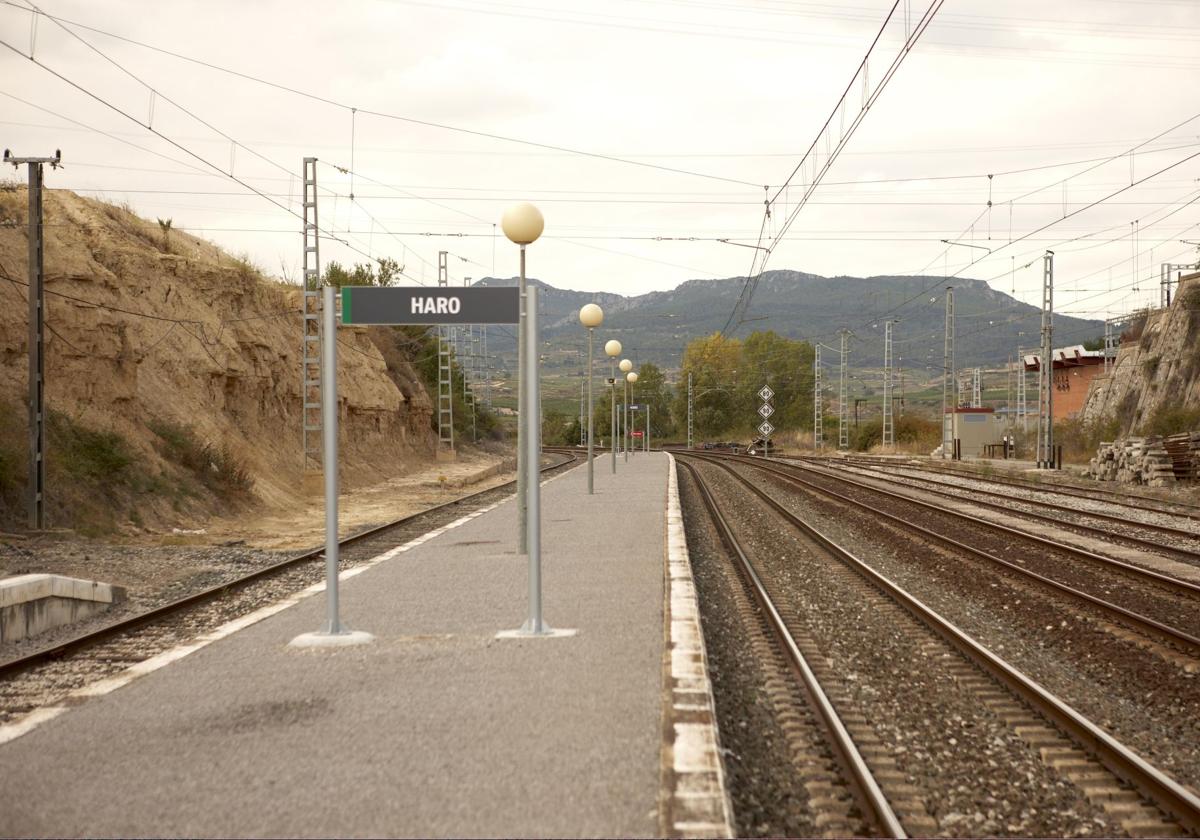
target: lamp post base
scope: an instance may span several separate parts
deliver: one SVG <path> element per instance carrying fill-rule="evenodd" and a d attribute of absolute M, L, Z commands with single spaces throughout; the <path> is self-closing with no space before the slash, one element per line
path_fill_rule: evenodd
<path fill-rule="evenodd" d="M 322 631 L 312 632 L 299 635 L 289 642 L 288 647 L 297 648 L 342 647 L 361 645 L 372 643 L 376 639 L 372 634 L 362 631 L 354 631 L 343 630 L 333 633 Z"/>
<path fill-rule="evenodd" d="M 574 636 L 578 634 L 578 629 L 554 629 L 543 623 L 540 631 L 533 630 L 531 621 L 527 621 L 520 629 L 501 631 L 496 634 L 495 638 L 499 639 L 518 638 L 553 638 Z"/>

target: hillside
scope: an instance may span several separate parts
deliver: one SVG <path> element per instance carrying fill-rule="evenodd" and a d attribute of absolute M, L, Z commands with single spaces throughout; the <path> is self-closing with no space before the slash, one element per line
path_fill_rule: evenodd
<path fill-rule="evenodd" d="M 1200 273 L 1181 282 L 1169 308 L 1150 312 L 1134 320 L 1121 345 L 1109 377 L 1098 376 L 1091 384 L 1082 413 L 1085 422 L 1104 429 L 1109 437 L 1132 434 L 1169 434 L 1200 429 Z"/>
<path fill-rule="evenodd" d="M 48 191 L 46 198 L 46 402 L 50 415 L 48 511 L 53 525 L 101 528 L 185 522 L 228 507 L 231 500 L 285 508 L 302 498 L 299 290 L 268 279 L 249 264 L 200 239 L 175 231 L 166 236 L 159 226 L 121 208 L 63 191 Z M 431 402 L 408 361 L 393 352 L 386 363 L 366 329 L 341 330 L 338 367 L 344 482 L 353 487 L 402 472 L 432 453 Z M 0 193 L 0 277 L 11 278 L 0 283 L 0 446 L 0 515 L 9 522 L 22 520 L 21 489 L 26 469 L 25 419 L 27 316 L 26 190 L 9 186 Z"/>
<path fill-rule="evenodd" d="M 858 335 L 852 346 L 854 367 L 880 366 L 883 359 L 883 327 L 877 317 L 900 317 L 895 334 L 900 358 L 914 361 L 907 368 L 936 367 L 931 375 L 940 374 L 944 323 L 943 278 L 932 276 L 825 277 L 788 270 L 765 271 L 758 285 L 746 323 L 738 331 L 739 336 L 755 329 L 770 329 L 790 338 L 813 338 L 834 345 L 837 330 L 846 325 Z M 672 290 L 631 297 L 559 289 L 540 281 L 543 336 L 549 343 L 547 366 L 579 364 L 574 349 L 581 346 L 582 332 L 575 315 L 586 302 L 597 302 L 605 309 L 604 338 L 620 338 L 630 356 L 652 361 L 668 369 L 680 366 L 682 350 L 690 339 L 720 331 L 734 305 L 745 278 L 688 281 Z M 980 280 L 954 279 L 958 340 L 958 367 L 998 365 L 1015 353 L 1019 342 L 1031 344 L 1040 324 L 1040 310 L 995 290 Z M 1056 316 L 1056 342 L 1073 343 L 1103 335 L 1103 322 Z M 498 333 L 490 348 L 505 355 L 512 367 L 513 339 Z M 486 278 L 477 282 L 484 285 L 514 285 L 515 278 Z"/>

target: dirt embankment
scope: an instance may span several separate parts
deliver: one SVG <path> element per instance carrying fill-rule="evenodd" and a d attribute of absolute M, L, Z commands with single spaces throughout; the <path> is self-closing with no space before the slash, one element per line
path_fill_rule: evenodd
<path fill-rule="evenodd" d="M 48 501 L 51 525 L 78 527 L 84 510 L 110 513 L 103 525 L 121 530 L 166 529 L 230 510 L 230 498 L 275 509 L 302 505 L 300 322 L 298 290 L 263 276 L 256 268 L 207 242 L 137 217 L 126 209 L 53 190 L 45 200 L 46 342 L 46 404 L 52 411 Z M 343 480 L 348 488 L 365 486 L 428 465 L 436 441 L 430 427 L 431 403 L 416 373 L 400 353 L 385 360 L 364 328 L 340 329 L 338 376 Z M 21 522 L 21 486 L 24 482 L 24 396 L 27 386 L 27 287 L 26 193 L 23 187 L 0 189 L 0 423 L 0 512 L 10 524 Z"/>

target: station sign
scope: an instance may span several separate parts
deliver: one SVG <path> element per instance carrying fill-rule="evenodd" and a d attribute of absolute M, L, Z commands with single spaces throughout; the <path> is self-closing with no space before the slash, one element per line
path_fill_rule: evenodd
<path fill-rule="evenodd" d="M 414 286 L 410 287 L 344 286 L 341 289 L 342 323 L 349 325 L 432 325 L 455 324 L 518 324 L 520 311 L 520 293 L 517 287 L 476 287 L 458 288 Z"/>
<path fill-rule="evenodd" d="M 639 411 L 643 408 L 641 404 L 629 404 L 628 407 L 629 411 L 634 412 Z"/>

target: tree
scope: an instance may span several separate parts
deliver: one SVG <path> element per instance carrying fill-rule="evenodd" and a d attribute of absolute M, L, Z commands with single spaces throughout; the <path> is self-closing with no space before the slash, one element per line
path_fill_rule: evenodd
<path fill-rule="evenodd" d="M 741 360 L 741 342 L 715 333 L 710 336 L 694 339 L 685 348 L 681 373 L 680 386 L 675 395 L 674 414 L 685 424 L 687 416 L 687 381 L 690 372 L 695 395 L 693 423 L 695 434 L 702 436 L 714 436 L 732 428 L 737 421 L 735 415 L 735 394 L 738 389 L 738 371 Z"/>
<path fill-rule="evenodd" d="M 403 266 L 393 259 L 385 257 L 377 259 L 375 267 L 365 263 L 357 263 L 352 269 L 348 270 L 335 261 L 331 261 L 326 265 L 325 282 L 339 288 L 345 285 L 360 286 L 391 286 L 403 271 Z"/>
<path fill-rule="evenodd" d="M 649 411 L 652 440 L 660 440 L 664 437 L 673 434 L 675 430 L 671 410 L 672 394 L 661 369 L 652 363 L 646 362 L 638 370 L 638 381 L 631 388 L 631 402 L 645 406 L 634 428 L 645 429 L 647 407 Z"/>

